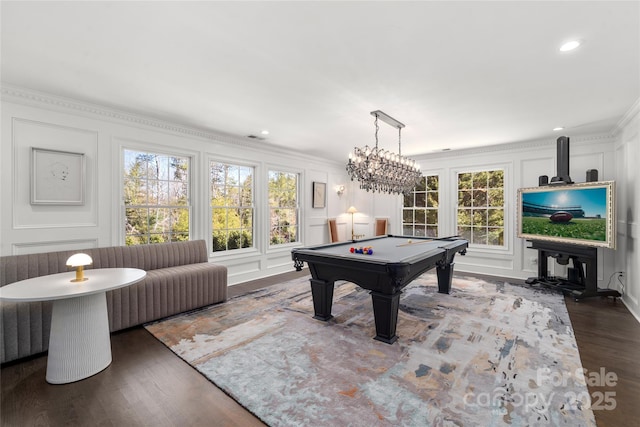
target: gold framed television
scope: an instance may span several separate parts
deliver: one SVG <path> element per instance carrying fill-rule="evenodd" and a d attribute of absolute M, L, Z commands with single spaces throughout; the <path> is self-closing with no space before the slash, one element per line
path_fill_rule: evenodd
<path fill-rule="evenodd" d="M 517 189 L 517 221 L 517 237 L 529 240 L 540 240 L 571 244 L 615 249 L 616 224 L 615 209 L 615 181 L 601 181 L 564 185 L 552 185 Z"/>

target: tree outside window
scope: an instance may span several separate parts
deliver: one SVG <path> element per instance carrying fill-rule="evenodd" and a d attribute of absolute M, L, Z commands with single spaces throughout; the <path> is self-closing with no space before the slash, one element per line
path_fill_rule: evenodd
<path fill-rule="evenodd" d="M 268 173 L 269 180 L 268 187 L 268 191 L 270 214 L 270 245 L 276 245 L 294 242 L 297 242 L 299 238 L 299 220 L 298 197 L 298 174 L 294 173 L 270 170 Z"/>
<path fill-rule="evenodd" d="M 212 247 L 214 252 L 227 251 L 236 249 L 253 247 L 254 223 L 253 190 L 254 167 L 242 166 L 210 161 L 210 195 L 212 230 Z"/>
<path fill-rule="evenodd" d="M 418 184 L 411 193 L 405 195 L 402 217 L 403 235 L 419 236 L 438 237 L 438 231 L 439 185 L 439 179 L 438 175 L 430 175 L 428 176 L 423 176 Z"/>
<path fill-rule="evenodd" d="M 504 246 L 504 170 L 491 170 L 487 171 L 458 173 L 458 180 L 457 229 L 462 238 L 469 240 L 473 244 L 496 246 Z"/>
<path fill-rule="evenodd" d="M 127 149 L 123 150 L 124 160 L 125 245 L 133 245 L 182 241 L 189 240 L 190 222 L 189 175 L 189 158 L 159 153 L 144 152 Z"/>

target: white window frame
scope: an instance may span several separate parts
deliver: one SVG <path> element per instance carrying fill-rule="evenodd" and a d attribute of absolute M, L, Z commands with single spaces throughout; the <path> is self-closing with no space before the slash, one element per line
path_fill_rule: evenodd
<path fill-rule="evenodd" d="M 434 210 L 437 212 L 438 220 L 436 225 L 437 229 L 437 236 L 440 236 L 442 230 L 441 221 L 441 198 L 442 178 L 441 173 L 437 172 L 426 172 L 422 174 L 426 181 L 428 176 L 433 176 L 437 177 L 438 181 L 438 187 L 437 191 L 438 197 L 438 208 L 430 208 L 426 206 L 428 203 L 428 199 L 427 195 L 429 191 L 427 189 L 427 182 L 425 182 L 425 210 Z M 404 203 L 404 195 L 402 198 L 402 204 L 400 217 L 401 221 L 401 231 L 404 236 L 404 212 L 405 208 Z M 414 222 L 412 223 L 414 232 L 413 236 L 415 236 L 415 214 L 414 217 Z M 415 188 L 412 193 L 415 199 Z M 414 211 L 419 208 L 413 207 Z"/>
<path fill-rule="evenodd" d="M 507 254 L 513 254 L 513 247 L 512 243 L 513 237 L 511 234 L 513 228 L 512 221 L 514 205 L 511 200 L 512 193 L 511 176 L 512 165 L 509 163 L 500 163 L 498 164 L 493 164 L 475 165 L 467 167 L 459 167 L 451 170 L 451 200 L 456 201 L 452 206 L 453 230 L 457 235 L 458 225 L 457 215 L 458 205 L 458 175 L 464 173 L 473 173 L 484 172 L 494 170 L 502 170 L 504 174 L 503 177 L 503 182 L 504 230 L 504 234 L 503 245 L 498 245 L 476 244 L 469 242 L 469 247 L 479 252 Z"/>
<path fill-rule="evenodd" d="M 265 221 L 265 229 L 266 247 L 268 252 L 276 252 L 282 250 L 288 250 L 292 247 L 296 247 L 301 245 L 303 241 L 303 220 L 304 216 L 303 205 L 303 196 L 302 189 L 304 180 L 304 176 L 302 170 L 300 170 L 275 164 L 270 164 L 265 167 L 264 196 L 265 194 L 265 211 L 264 215 Z M 271 220 L 270 215 L 271 211 L 271 207 L 269 203 L 269 176 L 270 172 L 278 172 L 295 174 L 297 176 L 296 203 L 297 220 L 298 224 L 297 237 L 296 241 L 279 244 L 271 244 Z"/>
<path fill-rule="evenodd" d="M 197 235 L 195 229 L 194 211 L 195 211 L 193 194 L 196 187 L 194 177 L 197 176 L 195 154 L 187 151 L 176 151 L 167 146 L 129 140 L 122 140 L 123 143 L 117 146 L 118 156 L 120 160 L 119 177 L 119 212 L 120 221 L 115 221 L 118 225 L 117 233 L 118 239 L 121 245 L 126 245 L 126 234 L 125 230 L 126 218 L 126 210 L 130 208 L 125 204 L 124 185 L 125 187 L 125 151 L 130 151 L 160 155 L 186 158 L 188 162 L 187 208 L 189 217 L 189 227 L 188 240 L 192 240 L 194 235 Z M 166 205 L 170 208 L 174 205 Z"/>
<path fill-rule="evenodd" d="M 260 244 L 261 233 L 260 232 L 260 219 L 262 217 L 257 200 L 259 196 L 258 191 L 258 179 L 260 168 L 258 164 L 254 163 L 239 161 L 233 158 L 210 155 L 206 159 L 207 181 L 207 210 L 208 214 L 207 219 L 207 237 L 210 245 L 210 255 L 217 258 L 232 257 L 235 255 L 244 255 L 257 252 Z M 211 194 L 211 163 L 214 162 L 233 166 L 248 167 L 253 169 L 252 184 L 252 206 L 253 211 L 252 230 L 252 246 L 248 247 L 222 251 L 214 251 L 213 244 L 213 229 L 212 222 L 213 208 L 211 205 L 212 192 Z"/>

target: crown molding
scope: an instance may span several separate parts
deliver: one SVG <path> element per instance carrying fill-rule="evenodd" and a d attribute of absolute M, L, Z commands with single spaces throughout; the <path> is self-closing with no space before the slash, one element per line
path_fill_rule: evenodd
<path fill-rule="evenodd" d="M 615 126 L 612 132 L 614 136 L 617 135 L 622 132 L 622 131 L 640 112 L 640 98 L 638 98 L 630 108 Z"/>
<path fill-rule="evenodd" d="M 483 155 L 491 153 L 512 152 L 524 152 L 542 148 L 556 147 L 557 141 L 557 137 L 552 137 L 533 140 L 522 141 L 478 147 L 420 154 L 411 157 L 417 160 L 435 159 L 464 156 Z M 569 136 L 572 143 L 583 145 L 594 144 L 601 144 L 609 141 L 614 137 L 609 133 L 600 134 L 582 135 Z"/>
<path fill-rule="evenodd" d="M 217 131 L 208 130 L 146 116 L 79 100 L 37 91 L 4 83 L 0 87 L 0 95 L 3 101 L 12 102 L 61 111 L 71 111 L 95 118 L 147 128 L 158 129 L 167 132 L 194 137 L 238 147 L 239 146 L 259 152 L 277 153 L 286 156 L 294 154 L 296 158 L 317 163 L 318 157 L 309 155 L 294 149 L 284 148 L 262 141 L 263 146 L 255 146 L 255 140 L 245 137 L 240 137 Z M 321 158 L 322 162 L 343 166 L 341 164 L 330 159 Z"/>

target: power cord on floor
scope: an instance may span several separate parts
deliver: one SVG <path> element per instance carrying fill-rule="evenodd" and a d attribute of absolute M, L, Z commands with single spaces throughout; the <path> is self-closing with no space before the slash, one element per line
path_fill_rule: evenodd
<path fill-rule="evenodd" d="M 624 293 L 624 283 L 619 279 L 624 276 L 624 272 L 622 271 L 615 271 L 617 272 L 613 272 L 610 277 L 607 284 L 607 289 L 610 289 L 611 281 L 612 281 L 614 276 L 616 276 L 621 286 L 622 292 L 620 293 Z"/>

